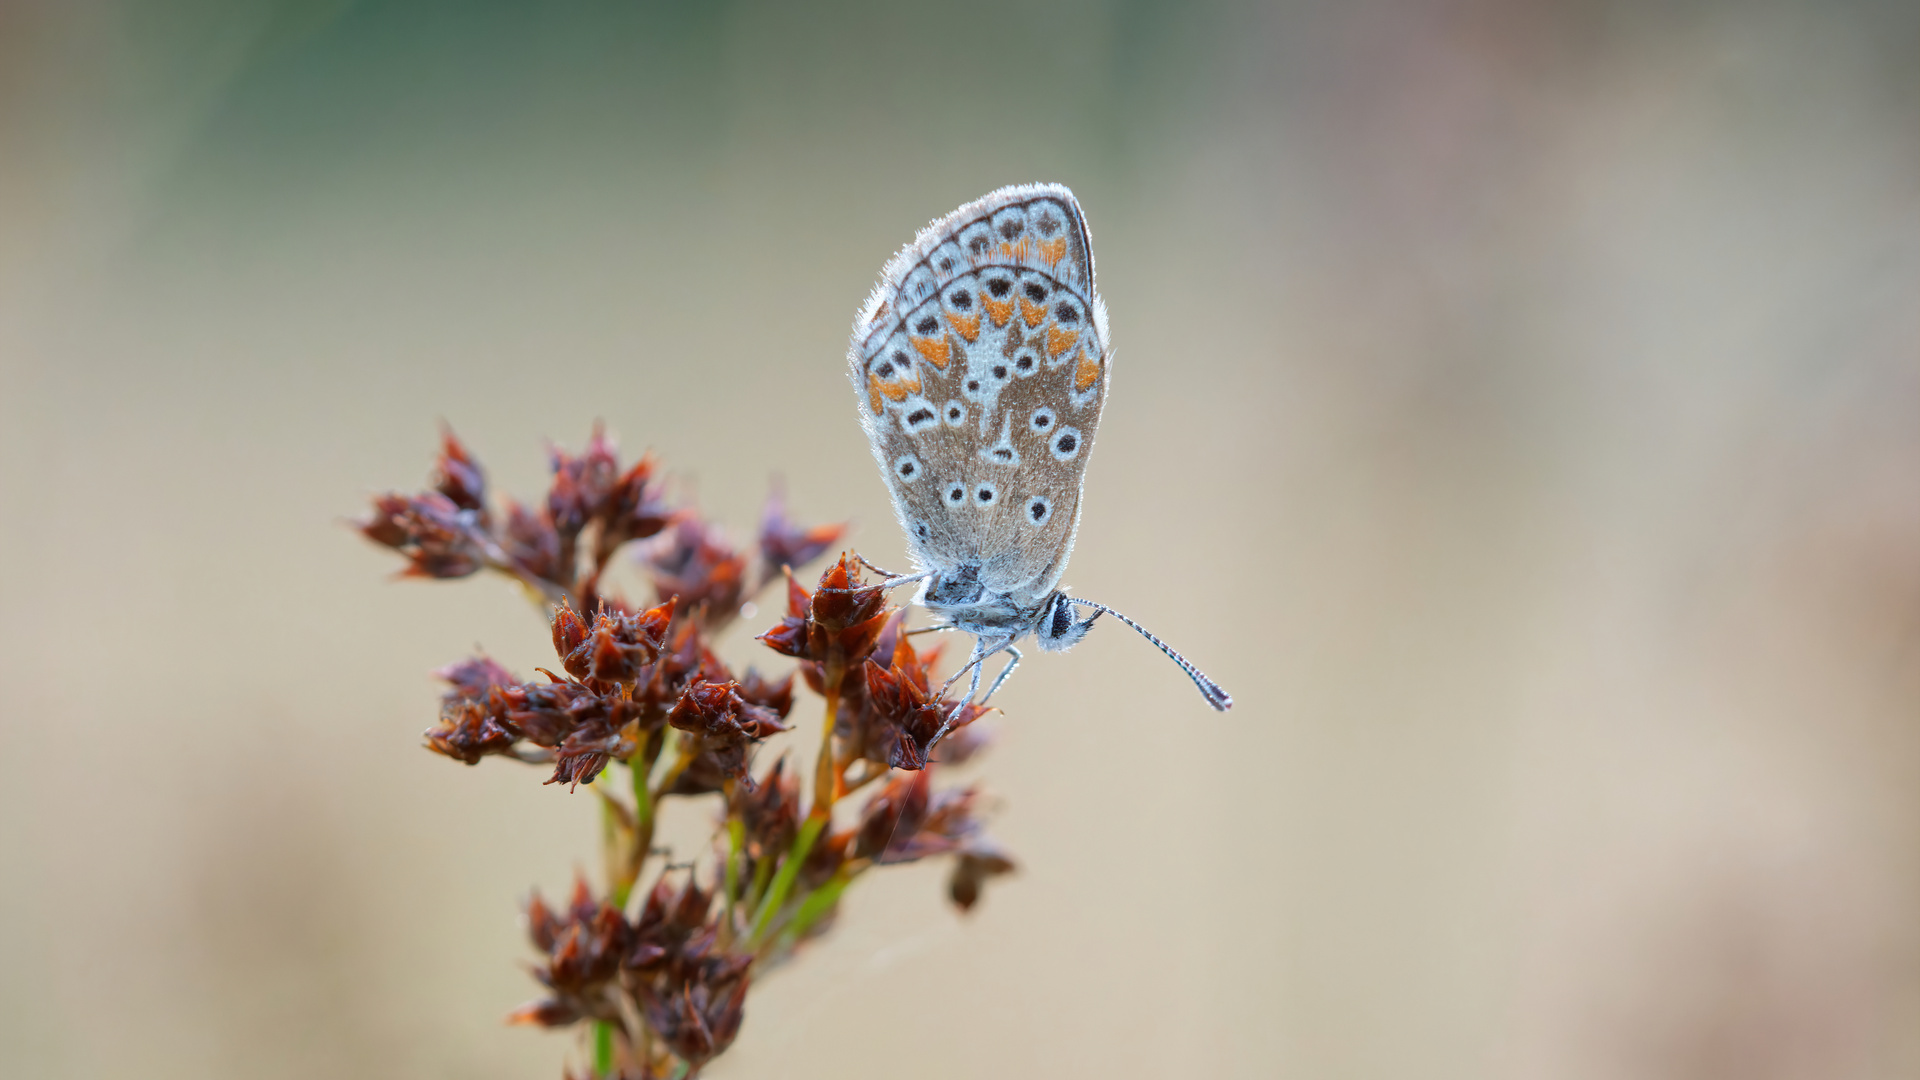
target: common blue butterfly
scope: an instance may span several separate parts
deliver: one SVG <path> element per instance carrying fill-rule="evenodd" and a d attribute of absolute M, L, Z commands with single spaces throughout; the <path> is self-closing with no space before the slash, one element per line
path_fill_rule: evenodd
<path fill-rule="evenodd" d="M 978 691 L 982 663 L 1002 651 L 1011 657 L 986 694 L 989 698 L 1021 659 L 1014 643 L 1032 633 L 1043 651 L 1064 651 L 1082 639 L 1100 614 L 1111 614 L 1146 637 L 1185 671 L 1216 710 L 1231 708 L 1230 695 L 1135 621 L 1102 604 L 1069 597 L 1058 587 L 1075 543 L 1084 473 L 1107 393 L 1111 359 L 1107 314 L 1096 289 L 1090 237 L 1079 202 L 1064 185 L 1038 184 L 1002 188 L 935 221 L 889 261 L 854 325 L 848 360 L 863 423 L 918 571 L 888 583 L 922 582 L 917 600 L 949 628 L 974 635 L 968 701 Z M 1093 612 L 1079 621 L 1076 606 Z"/>

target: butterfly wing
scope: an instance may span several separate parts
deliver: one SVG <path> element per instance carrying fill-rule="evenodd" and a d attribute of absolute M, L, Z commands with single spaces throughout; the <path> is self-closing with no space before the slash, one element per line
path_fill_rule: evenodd
<path fill-rule="evenodd" d="M 1057 184 L 1003 188 L 934 222 L 888 263 L 855 324 L 849 360 L 864 427 L 916 559 L 922 567 L 953 566 L 978 559 L 988 589 L 1034 600 L 1055 589 L 1073 545 L 1085 465 L 1104 402 L 1110 358 L 1105 310 L 1096 292 L 1090 238 L 1080 207 L 1069 190 Z"/>

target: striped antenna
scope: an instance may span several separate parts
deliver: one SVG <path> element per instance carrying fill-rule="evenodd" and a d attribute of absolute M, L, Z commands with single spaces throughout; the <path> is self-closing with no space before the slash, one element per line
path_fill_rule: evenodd
<path fill-rule="evenodd" d="M 1221 687 L 1210 679 L 1193 664 L 1147 629 L 1127 616 L 1105 605 L 1087 600 L 1068 597 L 1067 601 L 1072 604 L 1083 605 L 1105 614 L 1111 615 L 1137 631 L 1180 667 L 1193 681 L 1209 704 L 1218 711 L 1225 711 L 1231 708 L 1233 703 L 1231 696 Z"/>

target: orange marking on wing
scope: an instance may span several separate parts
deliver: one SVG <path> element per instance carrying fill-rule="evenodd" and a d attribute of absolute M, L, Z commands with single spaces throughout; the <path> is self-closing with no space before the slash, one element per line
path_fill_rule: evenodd
<path fill-rule="evenodd" d="M 947 317 L 951 325 L 968 344 L 974 343 L 977 339 L 980 327 L 980 315 L 977 313 L 965 316 L 956 315 L 949 313 Z"/>
<path fill-rule="evenodd" d="M 1078 337 L 1078 331 L 1063 330 L 1057 326 L 1049 326 L 1047 333 L 1047 351 L 1050 358 L 1057 358 L 1074 345 Z"/>
<path fill-rule="evenodd" d="M 1029 249 L 1029 240 L 1023 236 L 1019 241 L 1012 243 L 1003 242 L 1000 246 L 1001 257 L 1007 260 L 1018 262 L 1023 261 L 1028 257 Z"/>
<path fill-rule="evenodd" d="M 1050 266 L 1054 266 L 1066 256 L 1066 238 L 1062 236 L 1051 240 L 1042 242 L 1039 246 L 1041 256 Z"/>
<path fill-rule="evenodd" d="M 1013 301 L 996 301 L 982 294 L 980 299 L 987 309 L 989 316 L 996 327 L 1005 327 L 1012 316 Z"/>
<path fill-rule="evenodd" d="M 1034 304 L 1023 297 L 1019 301 L 1022 316 L 1029 328 L 1037 327 L 1046 317 L 1047 309 L 1044 304 Z"/>
<path fill-rule="evenodd" d="M 876 415 L 880 414 L 883 408 L 878 379 L 870 377 L 869 399 L 871 411 Z"/>
<path fill-rule="evenodd" d="M 926 361 L 943 372 L 949 363 L 950 345 L 944 338 L 926 338 L 910 337 L 910 341 Z"/>
<path fill-rule="evenodd" d="M 906 385 L 889 382 L 885 382 L 875 379 L 873 384 L 875 389 L 889 400 L 897 403 L 904 400 L 910 392 Z"/>
<path fill-rule="evenodd" d="M 1075 373 L 1075 390 L 1082 393 L 1092 386 L 1099 376 L 1099 366 L 1085 350 L 1083 350 Z"/>

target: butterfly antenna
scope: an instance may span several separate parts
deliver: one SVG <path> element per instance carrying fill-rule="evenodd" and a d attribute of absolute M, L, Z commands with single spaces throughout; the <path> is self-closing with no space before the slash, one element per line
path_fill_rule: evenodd
<path fill-rule="evenodd" d="M 1096 602 L 1068 597 L 1067 601 L 1072 604 L 1083 605 L 1114 617 L 1137 631 L 1174 662 L 1192 679 L 1208 703 L 1218 711 L 1225 711 L 1231 708 L 1233 703 L 1231 696 L 1221 687 L 1210 679 L 1193 664 L 1147 629 L 1127 616 L 1105 605 Z"/>

